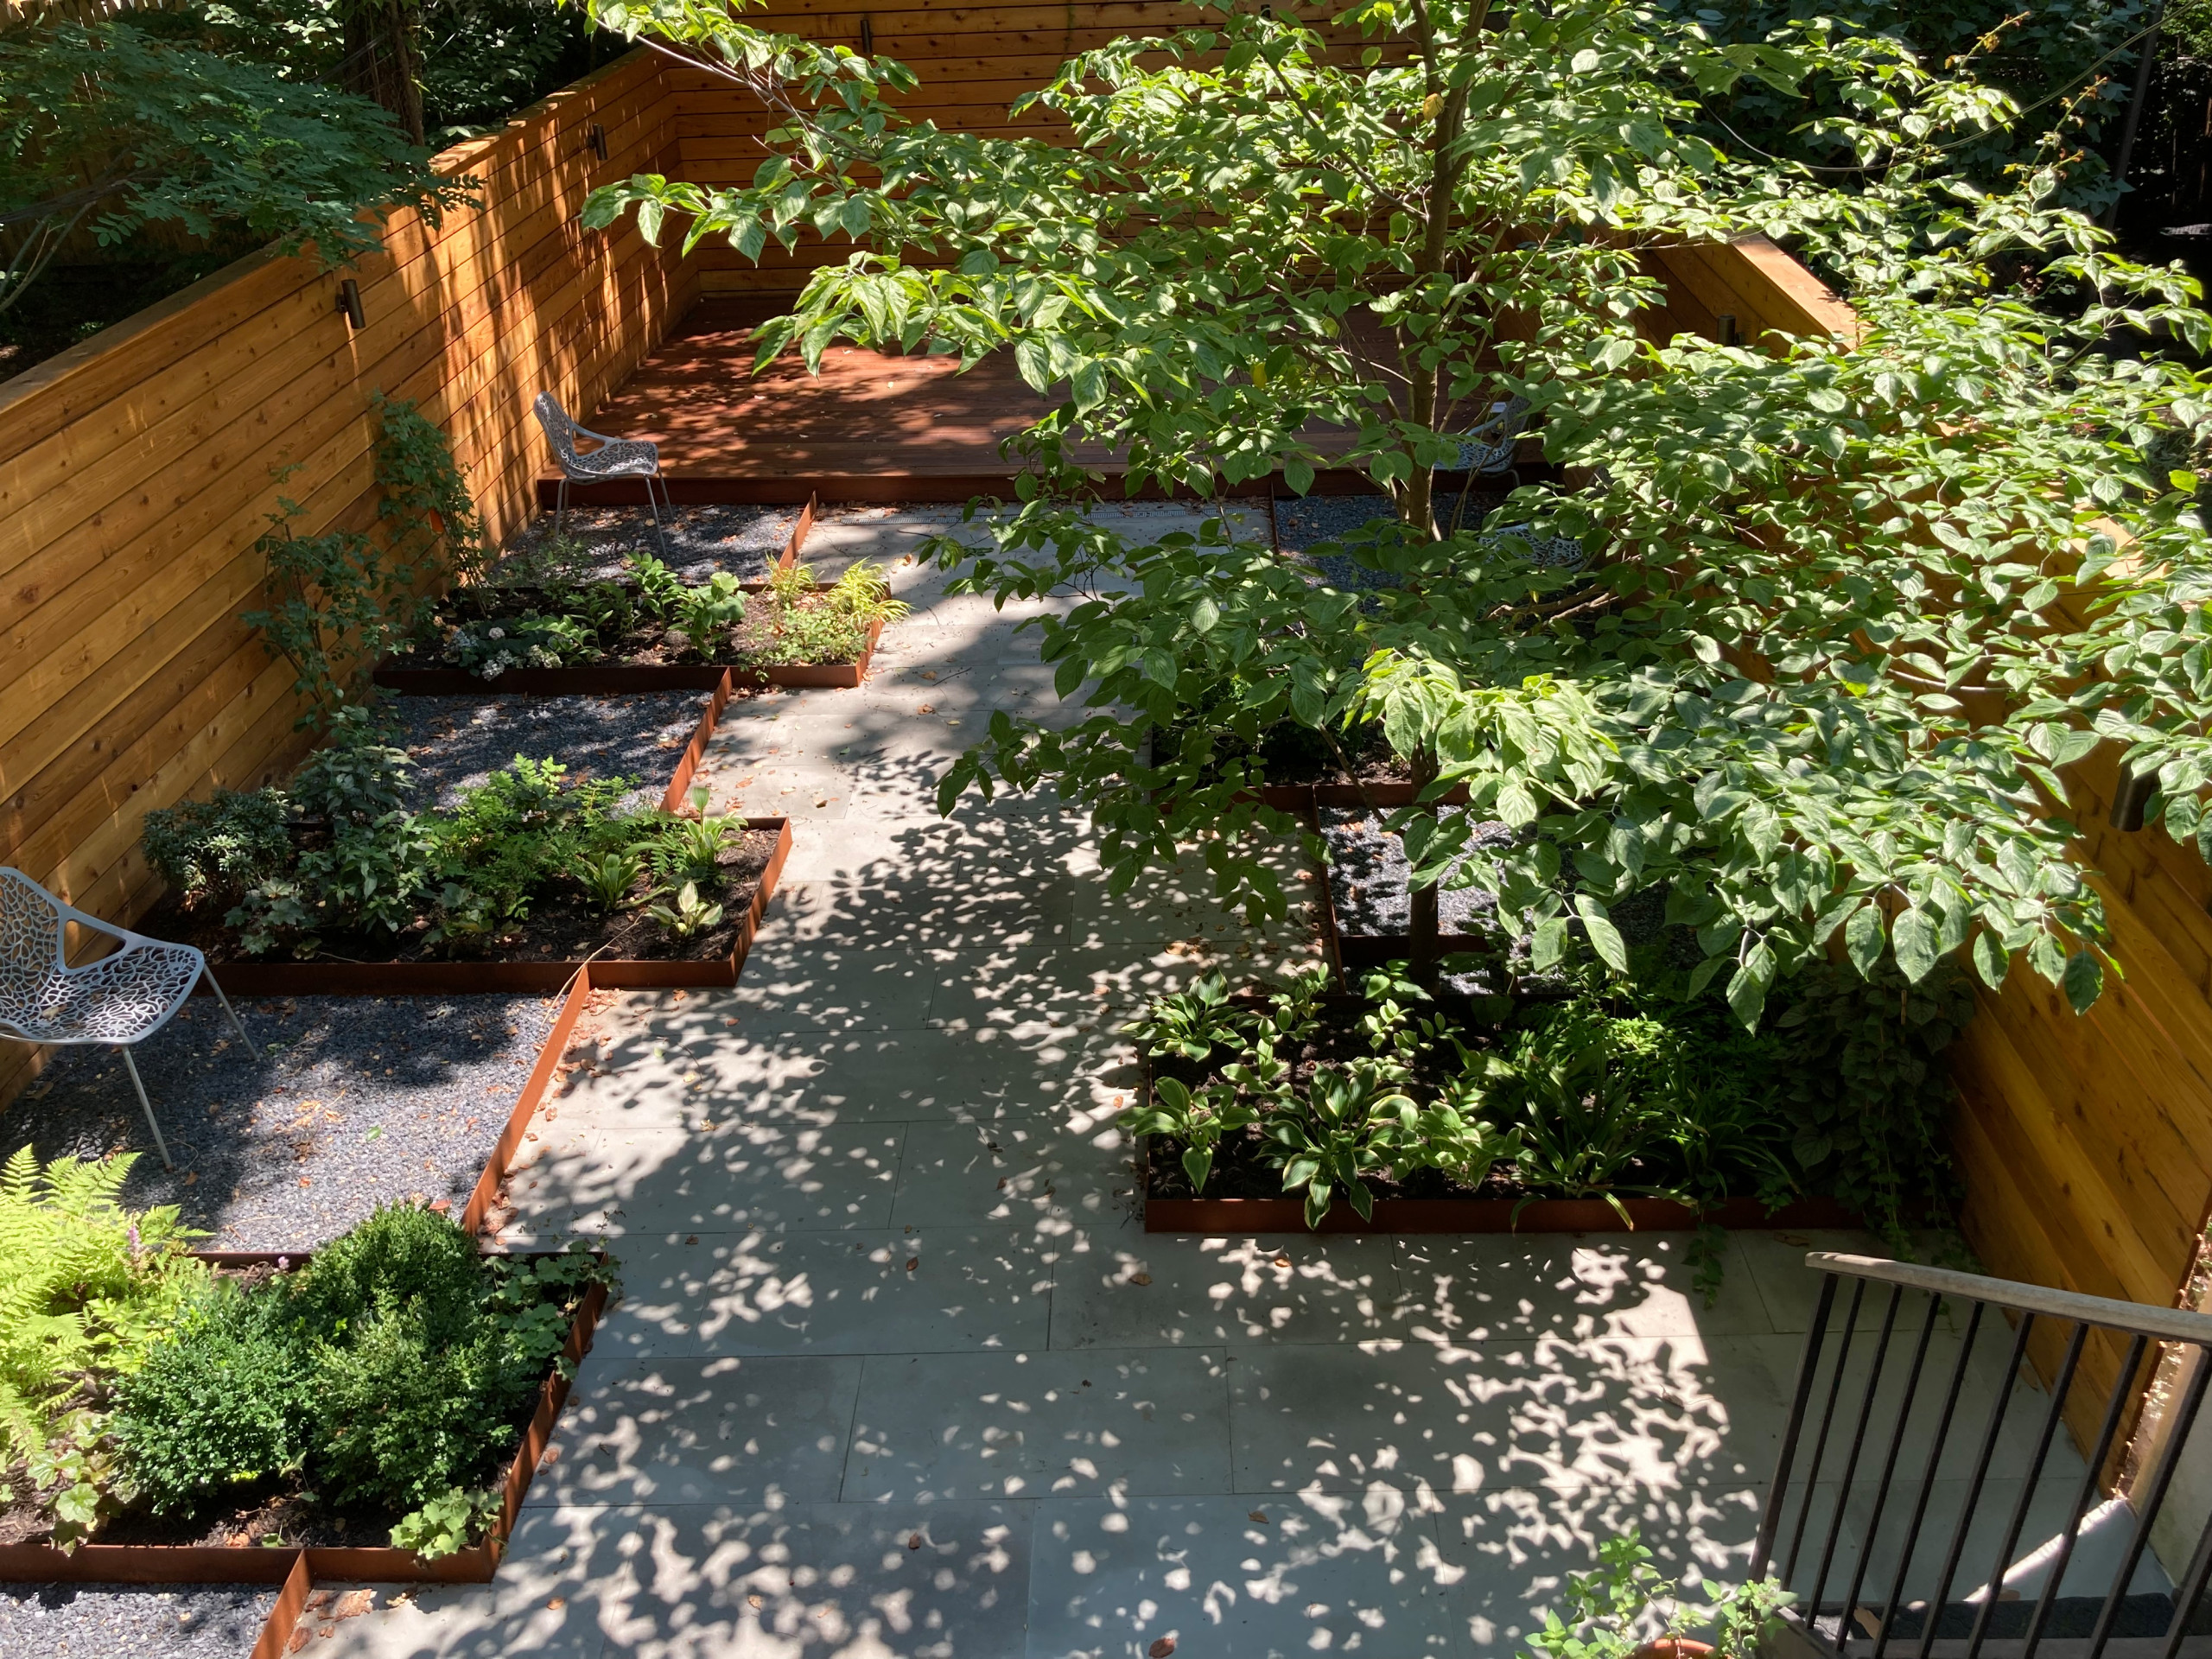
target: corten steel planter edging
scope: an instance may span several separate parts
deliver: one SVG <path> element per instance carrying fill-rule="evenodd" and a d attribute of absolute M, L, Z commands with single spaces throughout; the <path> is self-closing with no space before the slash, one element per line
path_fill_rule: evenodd
<path fill-rule="evenodd" d="M 47 1543 L 0 1547 L 0 1583 L 281 1584 L 286 1586 L 252 1654 L 283 1651 L 311 1587 L 298 1576 L 346 1580 L 428 1583 L 490 1583 L 569 1392 L 570 1382 L 556 1362 L 541 1386 L 537 1405 L 502 1484 L 502 1511 L 483 1541 L 448 1556 L 427 1561 L 412 1551 L 389 1546 L 270 1548 L 85 1543 L 69 1553 Z M 588 1352 L 607 1302 L 606 1287 L 593 1285 L 581 1301 L 561 1354 L 571 1368 Z M 210 1257 L 222 1266 L 276 1264 L 284 1252 L 225 1252 Z M 264 1647 L 282 1620 L 284 1627 L 274 1649 Z M 308 1257 L 302 1253 L 284 1258 L 296 1264 Z"/>
<path fill-rule="evenodd" d="M 516 668 L 488 681 L 462 668 L 381 666 L 372 675 L 373 684 L 399 696 L 601 696 L 694 690 L 716 691 L 726 703 L 733 675 L 749 684 L 748 670 L 717 664 L 649 664 L 608 662 L 557 668 Z M 787 570 L 794 566 L 814 524 L 816 502 L 810 495 L 774 568 Z M 740 584 L 748 595 L 768 591 L 766 581 Z"/>
<path fill-rule="evenodd" d="M 856 661 L 850 664 L 798 664 L 772 665 L 763 669 L 733 669 L 733 681 L 753 687 L 772 686 L 785 689 L 856 689 L 864 683 L 885 623 L 880 618 L 872 623 L 866 642 Z"/>
<path fill-rule="evenodd" d="M 1713 1224 L 1731 1231 L 1776 1229 L 1856 1229 L 1864 1224 L 1858 1215 L 1834 1198 L 1808 1198 L 1769 1212 L 1754 1199 L 1732 1198 L 1704 1211 L 1662 1199 L 1624 1198 L 1633 1229 L 1603 1199 L 1564 1199 L 1377 1198 L 1371 1221 L 1363 1221 L 1339 1197 L 1317 1230 L 1306 1227 L 1300 1198 L 1147 1198 L 1144 1201 L 1145 1233 L 1239 1236 L 1261 1233 L 1500 1234 L 1614 1233 L 1685 1231 Z"/>
<path fill-rule="evenodd" d="M 747 820 L 752 829 L 775 832 L 777 840 L 728 955 L 700 959 L 575 959 L 356 963 L 322 960 L 219 962 L 212 964 L 226 993 L 236 995 L 447 995 L 482 992 L 560 992 L 587 969 L 597 988 L 728 988 L 735 985 L 794 842 L 789 819 L 768 817 Z M 194 994 L 209 995 L 204 978 Z"/>

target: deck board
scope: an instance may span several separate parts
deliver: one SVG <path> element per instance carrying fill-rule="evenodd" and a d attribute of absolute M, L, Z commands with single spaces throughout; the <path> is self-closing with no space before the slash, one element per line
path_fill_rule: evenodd
<path fill-rule="evenodd" d="M 585 419 L 595 431 L 655 441 L 676 501 L 804 499 L 810 491 L 830 499 L 964 499 L 978 489 L 1010 488 L 1014 467 L 999 452 L 1000 442 L 1032 423 L 1053 406 L 1022 383 L 1009 353 L 995 353 L 963 374 L 953 356 L 904 356 L 837 345 L 825 352 L 819 377 L 788 354 L 754 376 L 751 329 L 790 306 L 791 296 L 702 300 L 611 397 Z M 540 494 L 550 502 L 559 475 L 550 468 L 541 475 Z M 575 499 L 618 499 L 617 486 L 599 486 Z M 1078 456 L 1087 465 L 1107 461 L 1104 450 Z"/>

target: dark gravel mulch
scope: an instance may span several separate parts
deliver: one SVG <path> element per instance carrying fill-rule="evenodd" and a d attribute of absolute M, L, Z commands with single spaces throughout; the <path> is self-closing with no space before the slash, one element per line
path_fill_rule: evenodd
<path fill-rule="evenodd" d="M 798 505 L 717 505 L 662 508 L 661 521 L 668 548 L 656 538 L 652 515 L 644 507 L 571 509 L 563 518 L 563 533 L 586 544 L 594 556 L 570 573 L 577 580 L 615 580 L 624 577 L 623 559 L 633 551 L 658 556 L 689 583 L 698 584 L 719 570 L 747 581 L 763 580 L 788 543 L 802 511 Z M 529 572 L 531 556 L 553 533 L 554 514 L 542 514 L 509 538 L 494 576 Z"/>
<path fill-rule="evenodd" d="M 1382 829 L 1378 819 L 1353 810 L 1325 808 L 1319 812 L 1320 832 L 1328 849 L 1331 891 L 1341 933 L 1352 937 L 1403 936 L 1410 927 L 1409 867 L 1399 836 Z M 1446 888 L 1439 892 L 1440 928 L 1447 936 L 1488 931 L 1495 908 L 1495 896 L 1471 887 Z M 1502 823 L 1484 823 L 1472 830 L 1473 844 L 1485 849 L 1510 846 L 1514 832 Z"/>
<path fill-rule="evenodd" d="M 246 1659 L 278 1598 L 276 1586 L 149 1586 L 87 1583 L 79 1585 L 0 1585 L 0 1652 L 18 1659 Z"/>
<path fill-rule="evenodd" d="M 672 692 L 595 696 L 400 696 L 388 703 L 404 728 L 402 744 L 416 761 L 415 806 L 453 807 L 460 791 L 479 784 L 520 755 L 563 761 L 571 784 L 594 777 L 624 776 L 640 779 L 639 805 L 656 806 L 707 704 L 699 692 Z"/>
<path fill-rule="evenodd" d="M 206 1249 L 305 1249 L 341 1234 L 382 1203 L 413 1198 L 465 1205 L 558 1012 L 555 1000 L 524 995 L 421 998 L 302 997 L 239 1001 L 239 1013 L 261 1057 L 242 1059 L 236 1036 L 211 998 L 194 998 L 168 1026 L 136 1048 L 137 1065 L 177 1167 L 162 1168 L 119 1056 L 106 1047 L 64 1048 L 4 1117 L 8 1149 L 30 1143 L 41 1159 L 140 1152 L 123 1192 L 130 1208 L 177 1203 L 188 1224 L 208 1231 Z"/>

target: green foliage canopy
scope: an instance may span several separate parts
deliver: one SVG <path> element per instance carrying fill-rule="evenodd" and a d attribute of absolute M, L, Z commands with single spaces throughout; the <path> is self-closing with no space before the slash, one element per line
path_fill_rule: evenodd
<path fill-rule="evenodd" d="M 15 302 L 84 225 L 104 246 L 122 242 L 149 226 L 165 226 L 195 239 L 239 228 L 292 254 L 310 245 L 333 267 L 381 248 L 378 223 L 390 209 L 411 205 L 433 216 L 470 199 L 468 181 L 442 178 L 374 104 L 325 86 L 285 79 L 267 67 L 161 41 L 131 23 L 110 18 L 93 24 L 56 22 L 17 26 L 0 38 L 0 311 Z"/>
<path fill-rule="evenodd" d="M 1281 721 L 1332 731 L 1377 721 L 1432 798 L 1401 818 L 1417 876 L 1497 892 L 1500 925 L 1548 966 L 1580 936 L 1618 968 L 1608 906 L 1656 884 L 1706 951 L 1691 989 L 1718 978 L 1748 1024 L 1776 981 L 1840 939 L 1862 971 L 1889 956 L 1916 982 L 1956 950 L 1993 985 L 2018 955 L 2085 1007 L 2110 964 L 2099 899 L 2070 861 L 2063 767 L 2105 742 L 2162 785 L 2152 810 L 2177 837 L 2199 836 L 2212 677 L 2202 602 L 2212 568 L 2188 464 L 2208 416 L 2202 383 L 2172 360 L 2126 357 L 2112 342 L 2157 329 L 2201 350 L 2209 336 L 2193 281 L 2118 259 L 2085 219 L 2056 205 L 2067 144 L 2056 132 L 1992 194 L 1960 178 L 1946 145 L 2013 118 L 2000 90 L 1929 73 L 1900 41 L 1792 22 L 1757 42 L 1719 42 L 1684 7 L 1611 1 L 1367 0 L 1329 35 L 1266 10 L 1224 11 L 1217 26 L 1085 53 L 1020 105 L 1065 118 L 1073 146 L 940 132 L 886 102 L 915 79 L 899 65 L 759 30 L 702 0 L 590 0 L 601 24 L 691 54 L 780 117 L 751 183 L 715 188 L 644 175 L 595 194 L 588 225 L 633 211 L 650 236 L 673 214 L 752 255 L 807 232 L 862 245 L 761 334 L 761 359 L 847 340 L 979 359 L 1001 348 L 1062 403 L 1019 442 L 1033 467 L 1021 509 L 984 552 L 940 543 L 966 587 L 1005 601 L 1074 590 L 1084 601 L 1036 623 L 1060 691 L 1101 711 L 1066 730 L 1001 715 L 941 791 L 1051 784 L 1092 810 L 1114 884 L 1198 842 L 1224 897 L 1275 910 L 1283 899 L 1239 842 L 1288 821 L 1249 801 L 1259 734 Z M 1300 491 L 1323 466 L 1358 467 L 1394 496 L 1400 524 L 1357 551 L 1395 585 L 1364 600 L 1218 531 L 1140 545 L 1085 518 L 1075 441 L 1116 449 L 1128 484 L 1217 492 L 1279 471 Z M 1638 333 L 1664 293 L 1643 251 L 1755 232 L 1789 238 L 1847 280 L 1859 331 L 1757 350 Z M 1526 398 L 1567 483 L 1522 488 L 1485 534 L 1434 528 L 1431 478 L 1500 399 Z M 1709 105 L 1753 82 L 1788 96 L 1813 76 L 1838 89 L 1822 137 L 1875 166 L 1846 188 L 1794 162 L 1726 151 L 1701 134 Z M 1467 844 L 1480 818 L 1523 832 L 1503 849 Z M 1535 556 L 1551 536 L 1583 549 L 1567 568 Z M 1464 814 L 1433 804 L 1454 783 L 1471 791 Z"/>

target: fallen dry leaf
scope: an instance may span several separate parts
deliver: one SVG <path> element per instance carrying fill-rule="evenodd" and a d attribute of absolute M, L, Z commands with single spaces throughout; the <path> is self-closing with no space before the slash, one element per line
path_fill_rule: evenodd
<path fill-rule="evenodd" d="M 565 1606 L 565 1597 L 556 1596 L 550 1599 L 547 1604 L 549 1610 L 559 1611 Z"/>
<path fill-rule="evenodd" d="M 907 1541 L 907 1548 L 912 1551 L 918 1551 L 923 1546 L 923 1540 L 920 1533 L 911 1534 Z"/>
<path fill-rule="evenodd" d="M 906 1270 L 911 1272 L 918 1268 L 918 1257 L 909 1257 L 906 1264 Z"/>
<path fill-rule="evenodd" d="M 925 704 L 918 707 L 916 711 L 918 715 L 928 715 L 934 714 L 935 710 L 933 705 Z"/>
<path fill-rule="evenodd" d="M 1151 1276 L 1147 1273 L 1139 1272 L 1130 1275 L 1127 1282 L 1140 1287 L 1148 1286 L 1152 1281 Z"/>
<path fill-rule="evenodd" d="M 1274 1265 L 1279 1268 L 1288 1268 L 1293 1266 L 1292 1261 L 1287 1253 L 1279 1253 L 1274 1259 Z"/>
<path fill-rule="evenodd" d="M 1260 1524 L 1269 1524 L 1268 1517 L 1263 1510 L 1255 1510 L 1249 1513 L 1248 1517 L 1250 1522 Z"/>
<path fill-rule="evenodd" d="M 1163 1636 L 1152 1643 L 1147 1651 L 1150 1659 L 1166 1659 L 1177 1650 L 1177 1641 L 1173 1636 Z"/>
<path fill-rule="evenodd" d="M 334 1619 L 346 1619 L 359 1616 L 372 1611 L 376 1593 L 372 1589 L 363 1588 L 350 1592 L 338 1598 L 329 1617 Z"/>
<path fill-rule="evenodd" d="M 758 1593 L 748 1594 L 747 1600 L 749 1606 L 757 1609 L 763 1605 L 763 1598 Z"/>

